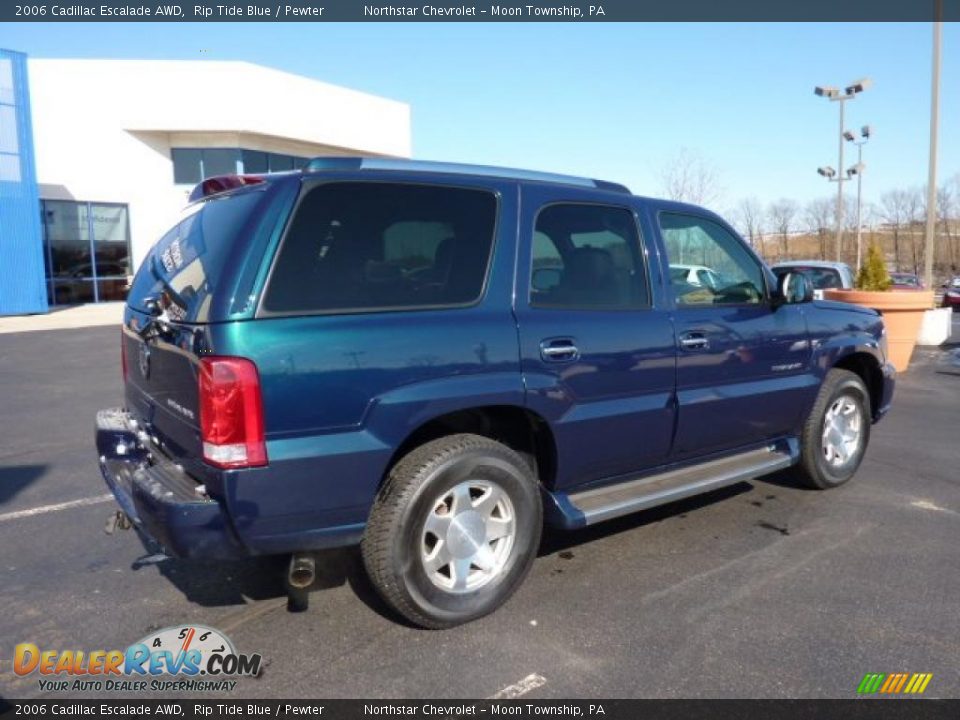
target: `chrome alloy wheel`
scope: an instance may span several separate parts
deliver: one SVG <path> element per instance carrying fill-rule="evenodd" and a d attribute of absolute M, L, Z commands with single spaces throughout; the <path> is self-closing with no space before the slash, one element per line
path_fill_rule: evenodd
<path fill-rule="evenodd" d="M 822 438 L 822 452 L 827 463 L 834 467 L 842 466 L 850 460 L 857 452 L 861 443 L 863 422 L 861 406 L 849 395 L 843 395 L 836 399 L 825 414 Z"/>
<path fill-rule="evenodd" d="M 508 495 L 495 483 L 485 480 L 467 480 L 446 491 L 432 504 L 420 535 L 420 556 L 424 571 L 433 584 L 449 592 L 461 593 L 475 590 L 487 584 L 503 572 L 514 544 L 516 529 L 514 507 Z"/>

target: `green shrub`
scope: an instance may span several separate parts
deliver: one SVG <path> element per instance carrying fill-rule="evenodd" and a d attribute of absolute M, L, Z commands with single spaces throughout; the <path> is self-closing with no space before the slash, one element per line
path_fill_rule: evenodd
<path fill-rule="evenodd" d="M 885 291 L 889 289 L 892 283 L 881 249 L 876 243 L 872 243 L 868 249 L 866 260 L 859 272 L 856 279 L 856 288 L 867 291 Z"/>

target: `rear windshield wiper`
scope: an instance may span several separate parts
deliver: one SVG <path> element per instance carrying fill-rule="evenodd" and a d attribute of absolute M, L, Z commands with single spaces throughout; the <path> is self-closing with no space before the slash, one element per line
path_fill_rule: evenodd
<path fill-rule="evenodd" d="M 165 292 L 171 301 L 181 309 L 185 311 L 188 307 L 186 302 L 177 290 L 171 284 L 157 266 L 156 255 L 151 253 L 150 260 L 150 270 L 155 279 L 160 282 L 163 287 Z"/>
<path fill-rule="evenodd" d="M 150 317 L 139 331 L 139 335 L 146 340 L 155 335 L 162 335 L 170 330 L 168 324 L 170 318 L 160 298 L 151 297 L 146 299 L 144 305 Z M 172 304 L 177 306 L 180 311 L 186 311 L 187 303 L 176 289 L 169 282 L 157 266 L 155 255 L 151 255 L 148 261 L 151 274 L 163 286 L 163 292 Z"/>

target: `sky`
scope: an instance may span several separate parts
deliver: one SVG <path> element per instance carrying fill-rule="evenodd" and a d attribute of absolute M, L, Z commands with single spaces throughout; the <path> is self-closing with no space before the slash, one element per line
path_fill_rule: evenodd
<path fill-rule="evenodd" d="M 838 104 L 813 95 L 814 85 L 844 85 L 868 75 L 875 85 L 847 104 L 847 128 L 870 124 L 875 131 L 864 151 L 864 196 L 875 201 L 887 190 L 926 184 L 930 117 L 932 24 L 861 23 L 857 24 L 448 23 L 274 24 L 45 23 L 0 25 L 0 45 L 40 57 L 244 60 L 410 103 L 412 110 L 413 156 L 422 159 L 501 165 L 589 176 L 626 183 L 636 194 L 663 195 L 663 169 L 685 148 L 716 169 L 720 194 L 714 209 L 730 211 L 742 197 L 754 196 L 766 203 L 785 197 L 801 202 L 835 195 L 836 187 L 815 173 L 819 165 L 837 165 Z M 939 179 L 960 175 L 960 24 L 943 24 Z M 854 164 L 855 148 L 848 145 L 845 165 Z"/>

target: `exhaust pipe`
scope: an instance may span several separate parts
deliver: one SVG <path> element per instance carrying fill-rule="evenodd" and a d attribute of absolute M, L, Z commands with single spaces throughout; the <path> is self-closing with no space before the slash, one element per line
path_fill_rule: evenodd
<path fill-rule="evenodd" d="M 291 557 L 290 567 L 288 573 L 288 583 L 292 588 L 301 589 L 307 588 L 313 584 L 316 575 L 315 568 L 315 561 L 312 555 L 301 553 L 294 553 Z"/>

